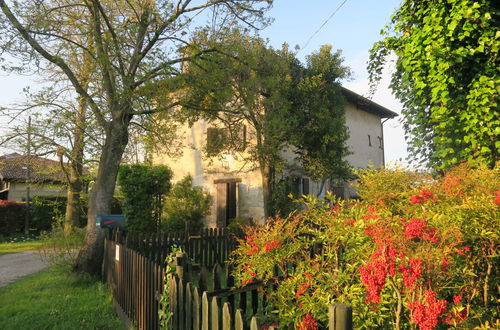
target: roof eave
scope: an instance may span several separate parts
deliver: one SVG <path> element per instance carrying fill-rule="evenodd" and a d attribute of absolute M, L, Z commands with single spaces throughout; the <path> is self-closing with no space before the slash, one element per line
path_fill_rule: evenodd
<path fill-rule="evenodd" d="M 357 106 L 361 109 L 379 116 L 382 118 L 393 118 L 398 116 L 398 114 L 374 102 L 369 99 L 362 96 L 344 87 L 341 87 L 343 93 L 347 100 Z"/>

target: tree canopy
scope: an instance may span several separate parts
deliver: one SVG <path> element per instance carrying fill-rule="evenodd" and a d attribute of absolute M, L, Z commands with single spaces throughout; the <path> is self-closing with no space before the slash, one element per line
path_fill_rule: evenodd
<path fill-rule="evenodd" d="M 264 40 L 233 31 L 232 42 L 221 47 L 216 46 L 217 40 L 210 39 L 203 35 L 197 40 L 200 50 L 214 48 L 221 49 L 199 60 L 190 63 L 183 78 L 178 100 L 187 110 L 186 114 L 191 121 L 201 118 L 224 130 L 217 143 L 207 144 L 207 154 L 211 157 L 222 152 L 236 153 L 248 162 L 253 162 L 262 173 L 266 215 L 273 215 L 267 204 L 272 198 L 274 184 L 281 178 L 285 164 L 284 152 L 288 150 L 294 154 L 307 175 L 316 180 L 347 178 L 350 169 L 344 158 L 348 153 L 346 142 L 348 137 L 345 121 L 345 102 L 340 87 L 340 80 L 348 76 L 349 70 L 343 65 L 340 51 L 334 52 L 331 46 L 324 46 L 318 51 L 308 56 L 304 65 L 286 45 L 280 51 L 269 47 Z M 196 112 L 200 108 L 211 109 L 205 112 Z M 239 133 L 246 128 L 244 137 Z"/>
<path fill-rule="evenodd" d="M 369 69 L 371 82 L 375 85 L 380 78 L 385 61 L 392 52 L 397 56 L 396 69 L 392 76 L 391 87 L 397 97 L 403 104 L 404 125 L 410 153 L 413 157 L 427 162 L 430 167 L 443 169 L 448 168 L 462 161 L 473 160 L 493 166 L 498 159 L 500 147 L 500 120 L 498 108 L 498 96 L 500 92 L 498 70 L 498 52 L 500 44 L 500 33 L 498 27 L 498 9 L 491 0 L 468 0 L 452 1 L 446 0 L 424 1 L 413 1 L 405 0 L 396 11 L 389 26 L 382 32 L 385 38 L 375 44 L 371 51 Z"/>

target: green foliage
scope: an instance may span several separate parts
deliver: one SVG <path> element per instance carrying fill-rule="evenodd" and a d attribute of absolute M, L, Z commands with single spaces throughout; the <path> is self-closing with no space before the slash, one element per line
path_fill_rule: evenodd
<path fill-rule="evenodd" d="M 397 97 L 403 104 L 404 123 L 411 154 L 415 157 L 428 162 L 431 167 L 443 169 L 452 167 L 464 160 L 474 160 L 493 167 L 499 156 L 500 144 L 500 114 L 498 110 L 498 99 L 500 78 L 498 74 L 498 53 L 500 46 L 498 27 L 498 9 L 491 0 L 433 1 L 415 1 L 405 0 L 393 16 L 391 23 L 383 32 L 385 39 L 375 44 L 371 51 L 369 67 L 370 79 L 373 85 L 380 79 L 383 66 L 388 55 L 393 52 L 397 55 L 396 70 L 392 77 L 391 87 Z"/>
<path fill-rule="evenodd" d="M 167 166 L 155 166 L 136 164 L 134 165 L 121 165 L 118 175 L 118 184 L 123 195 L 122 208 L 126 216 L 126 229 L 132 232 L 153 232 L 157 230 L 161 214 L 162 200 L 166 193 L 170 190 L 171 186 L 170 180 L 172 176 L 172 172 Z"/>
<path fill-rule="evenodd" d="M 358 329 L 389 328 L 412 328 L 429 329 L 453 326 L 469 328 L 494 321 L 500 310 L 496 290 L 499 284 L 497 265 L 500 218 L 500 169 L 474 168 L 462 165 L 435 179 L 427 175 L 395 169 L 369 170 L 359 172 L 359 192 L 364 200 L 344 202 L 340 200 L 319 201 L 309 196 L 302 200 L 308 207 L 301 212 L 284 218 L 278 217 L 264 226 L 246 228 L 246 235 L 232 257 L 237 285 L 245 285 L 255 280 L 272 281 L 276 275 L 283 276 L 268 293 L 269 302 L 281 329 L 296 326 L 307 317 L 316 319 L 320 326 L 326 326 L 328 305 L 332 303 L 343 303 L 353 306 L 354 323 Z"/>
<path fill-rule="evenodd" d="M 47 231 L 51 229 L 54 223 L 63 218 L 64 218 L 66 206 L 66 202 L 67 198 L 60 196 L 34 196 L 30 203 L 30 211 L 31 217 L 30 228 L 36 229 L 37 232 L 43 231 Z"/>
<path fill-rule="evenodd" d="M 163 211 L 164 211 L 164 217 L 161 224 L 161 230 L 166 232 L 171 231 L 181 231 L 188 230 L 192 232 L 198 230 L 203 226 L 201 219 L 209 213 L 212 199 L 209 193 L 203 191 L 201 187 L 192 186 L 192 176 L 187 176 L 175 184 L 165 200 Z"/>
<path fill-rule="evenodd" d="M 42 231 L 40 235 L 41 244 L 40 251 L 41 256 L 48 262 L 53 265 L 65 265 L 69 266 L 74 265 L 76 260 L 78 251 L 80 250 L 84 243 L 85 233 L 85 228 L 71 228 L 71 230 L 64 226 L 64 218 L 61 218 L 53 224 L 50 231 Z"/>

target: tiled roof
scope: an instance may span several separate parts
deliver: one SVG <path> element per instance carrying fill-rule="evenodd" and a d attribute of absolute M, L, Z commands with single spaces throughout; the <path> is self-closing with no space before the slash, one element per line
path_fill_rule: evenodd
<path fill-rule="evenodd" d="M 58 161 L 48 159 L 35 156 L 29 156 L 31 157 L 20 155 L 15 153 L 15 154 L 0 156 L 0 179 L 7 181 L 25 181 L 27 177 L 27 169 L 30 168 L 30 179 L 35 181 L 54 182 L 64 182 L 65 178 Z"/>

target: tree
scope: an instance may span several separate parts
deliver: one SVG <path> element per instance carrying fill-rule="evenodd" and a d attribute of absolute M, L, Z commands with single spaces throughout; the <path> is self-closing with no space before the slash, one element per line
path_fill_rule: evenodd
<path fill-rule="evenodd" d="M 243 22 L 254 27 L 265 22 L 263 16 L 272 1 L 254 0 L 211 0 L 197 5 L 192 0 L 160 1 L 59 0 L 48 2 L 17 1 L 10 7 L 5 0 L 0 0 L 0 8 L 5 16 L 1 23 L 2 37 L 0 43 L 3 50 L 24 61 L 38 65 L 37 70 L 56 69 L 70 81 L 76 93 L 84 99 L 105 137 L 100 156 L 99 166 L 89 201 L 88 221 L 85 248 L 80 251 L 74 270 L 99 274 L 103 253 L 104 232 L 95 227 L 95 215 L 109 213 L 119 165 L 128 140 L 128 130 L 133 117 L 153 114 L 152 100 L 144 97 L 148 88 L 155 88 L 155 81 L 178 75 L 178 63 L 200 56 L 205 52 L 195 53 L 189 57 L 182 57 L 176 50 L 190 44 L 190 31 L 200 22 L 198 15 L 206 9 L 212 9 L 215 14 L 211 24 L 215 30 L 221 25 Z M 92 79 L 87 86 L 75 72 L 82 63 L 73 63 L 74 54 L 88 54 L 93 70 Z M 171 100 L 167 109 L 175 104 L 175 100 Z"/>
<path fill-rule="evenodd" d="M 238 153 L 247 161 L 255 164 L 261 171 L 265 216 L 275 214 L 272 205 L 274 187 L 279 181 L 284 165 L 283 151 L 289 149 L 295 153 L 306 172 L 314 179 L 344 178 L 348 176 L 348 166 L 344 158 L 348 153 L 346 142 L 348 135 L 345 124 L 344 111 L 345 102 L 341 93 L 339 81 L 348 75 L 348 69 L 342 66 L 340 52 L 332 52 L 331 46 L 323 46 L 320 51 L 309 56 L 305 65 L 301 64 L 287 48 L 275 50 L 267 46 L 264 40 L 233 31 L 232 44 L 226 45 L 222 50 L 190 64 L 179 94 L 180 103 L 187 109 L 195 110 L 186 114 L 191 121 L 203 118 L 222 128 L 225 135 L 219 137 L 214 149 L 206 149 L 208 157 L 224 152 Z M 221 48 L 213 45 L 219 41 L 201 34 L 198 40 L 200 49 Z M 249 126 L 245 137 L 240 134 L 244 125 Z M 212 109 L 202 113 L 195 111 L 201 108 Z"/>
<path fill-rule="evenodd" d="M 383 31 L 384 39 L 376 43 L 372 49 L 369 65 L 370 78 L 373 85 L 380 79 L 383 66 L 389 54 L 393 53 L 397 56 L 396 69 L 392 76 L 391 87 L 397 97 L 403 104 L 404 123 L 410 154 L 417 159 L 428 162 L 429 167 L 444 169 L 466 160 L 474 160 L 493 166 L 498 159 L 500 147 L 500 120 L 498 108 L 498 91 L 500 80 L 498 73 L 498 52 L 500 45 L 498 37 L 498 10 L 491 0 L 435 1 L 412 1 L 406 0 L 396 11 L 389 26 Z"/>

